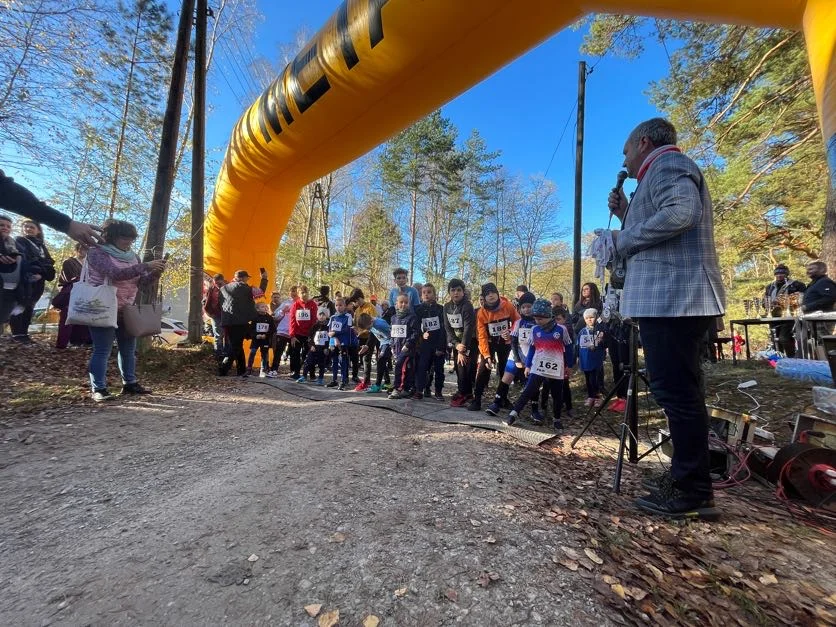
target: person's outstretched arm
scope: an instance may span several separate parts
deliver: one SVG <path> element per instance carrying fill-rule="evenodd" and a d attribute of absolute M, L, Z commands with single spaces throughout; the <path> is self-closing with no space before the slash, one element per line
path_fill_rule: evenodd
<path fill-rule="evenodd" d="M 4 172 L 0 169 L 0 208 L 25 216 L 35 221 L 67 234 L 73 239 L 88 246 L 91 246 L 101 241 L 99 231 L 91 225 L 74 221 L 68 216 L 54 209 L 40 200 L 27 188 L 17 183 L 10 177 L 5 176 Z"/>

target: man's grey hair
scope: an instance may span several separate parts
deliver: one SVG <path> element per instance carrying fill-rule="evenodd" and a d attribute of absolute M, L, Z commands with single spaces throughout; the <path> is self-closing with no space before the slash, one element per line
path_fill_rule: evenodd
<path fill-rule="evenodd" d="M 659 147 L 665 145 L 675 145 L 677 141 L 677 134 L 676 129 L 672 123 L 663 118 L 653 118 L 639 124 L 631 133 L 628 139 L 629 143 L 636 143 L 643 137 L 647 137 L 654 147 Z"/>
<path fill-rule="evenodd" d="M 807 264 L 807 268 L 808 267 L 812 266 L 817 268 L 826 274 L 828 270 L 828 267 L 826 263 L 820 260 L 816 260 Z"/>

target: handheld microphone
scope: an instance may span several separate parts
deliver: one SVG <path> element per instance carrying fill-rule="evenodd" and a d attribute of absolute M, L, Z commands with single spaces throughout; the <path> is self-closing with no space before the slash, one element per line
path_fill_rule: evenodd
<path fill-rule="evenodd" d="M 617 194 L 622 188 L 625 181 L 628 177 L 628 172 L 625 170 L 620 170 L 617 175 L 617 181 L 615 186 L 612 191 Z M 613 215 L 614 215 L 611 209 L 607 228 L 609 229 L 610 227 Z"/>
<path fill-rule="evenodd" d="M 617 181 L 616 185 L 613 190 L 617 193 L 621 190 L 625 181 L 628 177 L 628 172 L 625 170 L 620 170 L 617 176 Z"/>

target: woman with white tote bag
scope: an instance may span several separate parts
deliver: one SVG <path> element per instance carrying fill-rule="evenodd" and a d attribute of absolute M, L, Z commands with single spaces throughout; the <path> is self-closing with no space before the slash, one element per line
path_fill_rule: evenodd
<path fill-rule="evenodd" d="M 146 394 L 151 392 L 138 383 L 136 373 L 136 339 L 125 330 L 121 310 L 134 303 L 140 284 L 152 281 L 159 277 L 166 268 L 165 260 L 154 260 L 143 264 L 131 248 L 137 237 L 137 231 L 134 225 L 126 221 L 108 220 L 103 224 L 102 235 L 104 243 L 91 247 L 88 253 L 89 282 L 95 286 L 111 283 L 116 289 L 117 306 L 119 311 L 116 328 L 90 326 L 90 332 L 93 342 L 93 349 L 88 369 L 94 402 L 102 402 L 113 398 L 107 387 L 107 366 L 115 338 L 119 352 L 118 363 L 123 384 L 121 394 Z"/>

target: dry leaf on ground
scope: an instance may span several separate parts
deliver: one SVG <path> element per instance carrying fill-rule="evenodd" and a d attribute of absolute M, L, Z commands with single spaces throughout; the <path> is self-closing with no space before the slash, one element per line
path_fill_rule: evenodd
<path fill-rule="evenodd" d="M 401 587 L 403 588 L 396 589 L 394 592 L 395 596 L 400 598 L 406 595 L 408 591 L 408 587 Z"/>
<path fill-rule="evenodd" d="M 333 610 L 320 615 L 318 621 L 318 627 L 334 627 L 339 624 L 339 620 L 340 614 L 339 610 Z"/>
<path fill-rule="evenodd" d="M 605 562 L 600 557 L 593 550 L 589 548 L 584 548 L 584 552 L 589 559 L 596 564 L 601 565 Z"/>
<path fill-rule="evenodd" d="M 310 617 L 316 617 L 319 613 L 322 607 L 322 604 L 310 604 L 303 607 Z"/>
<path fill-rule="evenodd" d="M 378 627 L 380 620 L 377 616 L 373 615 L 369 615 L 364 618 L 363 623 L 362 622 L 363 627 Z"/>

